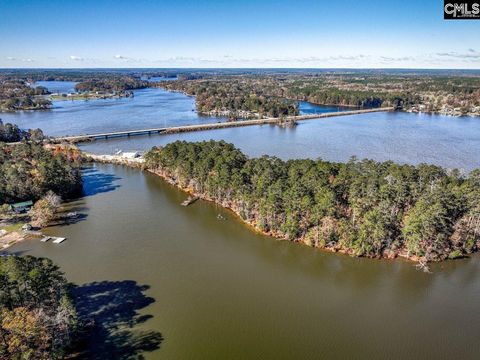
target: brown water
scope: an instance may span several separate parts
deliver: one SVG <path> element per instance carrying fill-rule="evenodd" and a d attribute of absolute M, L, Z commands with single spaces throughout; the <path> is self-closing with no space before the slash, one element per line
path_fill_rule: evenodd
<path fill-rule="evenodd" d="M 99 359 L 116 358 L 121 351 L 128 358 L 140 355 L 153 359 L 309 359 L 332 358 L 381 359 L 477 359 L 480 348 L 478 336 L 480 332 L 480 257 L 447 262 L 434 266 L 432 275 L 417 271 L 412 263 L 400 260 L 392 261 L 360 259 L 317 251 L 305 246 L 279 241 L 253 233 L 229 213 L 209 203 L 200 201 L 188 207 L 178 205 L 187 196 L 151 174 L 116 166 L 99 165 L 85 173 L 86 196 L 70 205 L 83 216 L 77 223 L 49 228 L 49 233 L 69 238 L 60 245 L 35 241 L 25 242 L 12 248 L 11 252 L 49 257 L 60 265 L 70 280 L 80 284 L 103 281 L 101 285 L 82 287 L 90 296 L 87 308 L 105 321 L 111 330 L 117 322 L 130 321 L 134 327 L 125 329 L 121 336 L 111 337 L 108 352 L 98 346 L 104 338 L 97 336 L 90 347 Z M 227 220 L 217 220 L 219 212 Z"/>

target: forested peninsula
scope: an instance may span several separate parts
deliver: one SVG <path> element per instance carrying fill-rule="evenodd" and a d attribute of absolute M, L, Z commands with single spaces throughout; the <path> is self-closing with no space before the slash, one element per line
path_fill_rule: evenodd
<path fill-rule="evenodd" d="M 480 78 L 476 76 L 457 76 L 453 74 L 439 74 L 424 72 L 415 73 L 368 71 L 349 71 L 345 70 L 289 72 L 280 70 L 276 73 L 223 75 L 203 73 L 180 76 L 178 80 L 161 82 L 155 85 L 171 90 L 179 91 L 196 96 L 197 111 L 213 114 L 218 113 L 222 115 L 240 113 L 240 117 L 252 117 L 293 115 L 297 113 L 298 101 L 306 101 L 321 105 L 334 105 L 361 108 L 391 107 L 411 112 L 437 113 L 447 115 L 480 115 Z"/>
<path fill-rule="evenodd" d="M 67 198 L 81 193 L 82 187 L 82 181 L 80 172 L 81 166 L 81 158 L 78 150 L 58 146 L 52 146 L 34 143 L 23 143 L 12 146 L 0 142 L 0 204 L 29 200 L 37 200 L 51 191 L 63 198 Z"/>
<path fill-rule="evenodd" d="M 475 170 L 466 177 L 456 170 L 448 171 L 438 166 L 422 164 L 417 166 L 367 160 L 358 161 L 354 159 L 346 163 L 337 163 L 320 160 L 294 160 L 284 161 L 275 157 L 249 158 L 231 144 L 213 141 L 194 143 L 177 141 L 162 148 L 154 148 L 145 155 L 145 168 L 186 191 L 230 209 L 257 230 L 280 239 L 304 243 L 313 247 L 360 256 L 376 258 L 393 258 L 399 256 L 421 261 L 437 261 L 449 258 L 458 258 L 477 251 L 480 239 L 480 170 Z"/>
<path fill-rule="evenodd" d="M 46 88 L 41 86 L 33 87 L 29 86 L 26 81 L 18 79 L 3 81 L 0 76 L 0 110 L 8 111 L 23 110 L 41 110 L 51 108 L 51 101 L 47 99 L 43 96 L 50 93 Z"/>
<path fill-rule="evenodd" d="M 432 113 L 459 116 L 480 116 L 480 78 L 477 72 L 446 70 L 417 70 L 395 69 L 384 70 L 350 69 L 189 69 L 154 70 L 112 69 L 106 70 L 15 69 L 0 71 L 0 110 L 37 110 L 51 107 L 51 100 L 83 100 L 133 96 L 133 90 L 158 87 L 196 96 L 196 107 L 198 112 L 210 115 L 226 116 L 233 120 L 245 118 L 280 117 L 299 114 L 299 101 L 306 101 L 321 105 L 331 105 L 361 108 L 382 107 L 391 107 L 410 112 Z M 77 81 L 75 94 L 58 94 L 47 97 L 48 90 L 41 87 L 34 88 L 29 85 L 41 80 Z M 160 81 L 151 78 L 166 79 Z"/>

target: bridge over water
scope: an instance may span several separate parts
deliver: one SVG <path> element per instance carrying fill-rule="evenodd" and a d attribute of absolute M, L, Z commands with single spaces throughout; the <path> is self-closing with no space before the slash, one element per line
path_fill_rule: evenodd
<path fill-rule="evenodd" d="M 376 112 L 394 111 L 392 106 L 387 108 L 382 108 L 368 109 L 345 111 L 293 116 L 281 118 L 270 118 L 250 120 L 244 120 L 193 125 L 180 126 L 130 130 L 99 133 L 72 136 L 58 137 L 53 139 L 54 141 L 75 143 L 114 138 L 158 134 L 167 134 L 218 129 L 235 127 L 268 124 L 280 124 L 294 121 L 318 119 L 331 117 L 352 115 Z"/>

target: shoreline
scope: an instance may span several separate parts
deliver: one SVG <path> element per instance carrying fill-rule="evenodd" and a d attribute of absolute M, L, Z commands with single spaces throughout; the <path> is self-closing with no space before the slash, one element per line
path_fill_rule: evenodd
<path fill-rule="evenodd" d="M 279 233 L 275 232 L 267 232 L 260 229 L 251 221 L 243 219 L 237 211 L 231 206 L 217 202 L 213 199 L 207 197 L 203 194 L 197 193 L 188 187 L 184 187 L 177 183 L 174 178 L 153 170 L 147 168 L 143 168 L 144 171 L 159 177 L 168 184 L 173 186 L 177 189 L 191 196 L 197 197 L 198 199 L 212 203 L 219 206 L 233 214 L 235 217 L 252 231 L 257 234 L 270 237 L 271 238 L 278 241 L 286 241 L 306 246 L 315 250 L 331 253 L 339 253 L 341 254 L 359 258 L 361 257 L 370 259 L 385 260 L 392 260 L 399 258 L 407 260 L 415 263 L 419 263 L 423 260 L 416 256 L 410 256 L 403 251 L 395 252 L 392 251 L 388 256 L 379 256 L 377 257 L 361 256 L 356 255 L 352 250 L 342 248 L 328 247 L 320 247 L 312 246 L 306 242 L 306 239 L 290 240 L 287 239 Z M 124 165 L 129 166 L 128 164 L 115 163 L 118 165 Z"/>
<path fill-rule="evenodd" d="M 49 94 L 45 96 L 52 101 L 78 101 L 101 100 L 113 99 L 134 98 L 134 91 L 145 89 L 159 89 L 173 93 L 179 93 L 192 98 L 196 98 L 196 95 L 180 90 L 171 89 L 161 86 L 151 86 L 144 88 L 140 88 L 129 90 L 132 94 L 87 94 L 77 93 L 73 96 L 69 97 L 56 94 Z M 455 118 L 462 117 L 480 117 L 480 113 L 470 112 L 464 114 L 458 112 L 454 109 L 450 109 L 450 111 L 446 111 L 447 109 L 432 111 L 424 111 L 415 107 L 410 108 L 394 110 L 400 112 L 435 115 L 444 116 L 450 116 Z M 288 97 L 284 99 L 295 101 L 308 103 L 319 106 L 344 108 L 352 110 L 345 111 L 359 110 L 380 109 L 391 108 L 381 106 L 376 108 L 366 107 L 361 107 L 354 105 L 333 104 L 319 103 L 301 99 Z M 215 109 L 207 111 L 194 110 L 200 115 L 218 117 L 227 117 L 238 112 L 236 110 L 229 110 Z M 51 105 L 44 107 L 33 107 L 21 109 L 6 109 L 0 108 L 0 114 L 3 112 L 9 112 L 14 113 L 22 111 L 30 111 L 32 112 L 44 110 L 50 110 L 55 108 Z M 261 116 L 257 112 L 242 111 L 238 110 L 240 115 L 236 118 L 245 120 L 258 119 L 268 119 L 269 117 Z M 300 113 L 293 116 L 303 116 Z M 286 118 L 291 115 L 285 115 Z"/>
<path fill-rule="evenodd" d="M 338 253 L 354 257 L 362 257 L 370 259 L 385 260 L 393 260 L 398 258 L 417 263 L 422 263 L 422 258 L 415 256 L 409 256 L 403 249 L 397 252 L 388 250 L 386 255 L 373 257 L 356 255 L 353 250 L 336 247 L 319 247 L 310 245 L 304 238 L 293 240 L 288 240 L 282 234 L 275 232 L 269 232 L 259 229 L 254 222 L 243 219 L 235 208 L 230 205 L 218 202 L 202 194 L 194 192 L 191 188 L 181 186 L 174 178 L 163 173 L 144 167 L 144 158 L 128 159 L 113 155 L 99 155 L 83 153 L 88 162 L 117 165 L 125 166 L 139 170 L 144 171 L 159 177 L 168 184 L 185 193 L 201 200 L 209 202 L 222 207 L 233 215 L 244 225 L 254 233 L 269 237 L 278 241 L 287 241 L 309 247 L 315 250 L 331 253 Z"/>

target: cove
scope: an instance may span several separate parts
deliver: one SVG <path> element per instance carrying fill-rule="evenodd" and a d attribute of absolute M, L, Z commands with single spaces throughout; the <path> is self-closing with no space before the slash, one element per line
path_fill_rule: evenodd
<path fill-rule="evenodd" d="M 84 196 L 68 204 L 66 211 L 76 211 L 82 215 L 77 223 L 47 228 L 49 234 L 68 237 L 61 245 L 31 241 L 18 244 L 10 249 L 11 253 L 49 257 L 61 266 L 69 280 L 81 285 L 107 281 L 116 285 L 105 288 L 104 299 L 113 299 L 108 294 L 114 292 L 119 296 L 141 287 L 144 297 L 130 297 L 143 321 L 127 330 L 136 335 L 126 339 L 124 344 L 116 344 L 151 359 L 172 358 L 190 359 L 207 358 L 268 358 L 283 359 L 306 358 L 354 358 L 377 359 L 426 358 L 475 358 L 480 350 L 477 339 L 480 328 L 480 320 L 477 309 L 480 299 L 479 256 L 432 265 L 432 274 L 420 273 L 411 262 L 362 259 L 328 253 L 254 234 L 227 211 L 210 203 L 199 201 L 188 207 L 180 206 L 186 195 L 154 175 L 115 165 L 96 165 L 84 171 Z M 160 333 L 162 338 L 158 348 L 152 349 L 137 337 L 151 332 Z M 91 346 L 98 356 L 106 356 L 98 343 Z M 218 220 L 219 213 L 227 220 Z"/>

